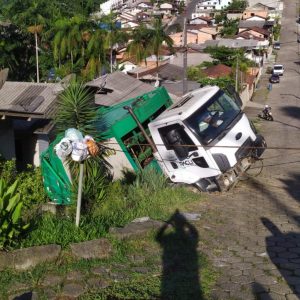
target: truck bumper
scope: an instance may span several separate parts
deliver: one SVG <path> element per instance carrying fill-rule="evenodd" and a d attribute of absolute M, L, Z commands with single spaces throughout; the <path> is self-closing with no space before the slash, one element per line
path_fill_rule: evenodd
<path fill-rule="evenodd" d="M 224 173 L 216 177 L 203 178 L 194 184 L 199 190 L 207 192 L 226 191 L 233 187 L 241 178 L 245 176 L 245 172 L 249 169 L 254 162 L 259 159 L 264 152 L 267 147 L 265 140 L 262 135 L 257 135 L 256 140 L 250 144 L 244 145 L 248 147 L 246 147 L 239 152 L 239 157 L 237 164 L 233 167 L 229 169 Z"/>

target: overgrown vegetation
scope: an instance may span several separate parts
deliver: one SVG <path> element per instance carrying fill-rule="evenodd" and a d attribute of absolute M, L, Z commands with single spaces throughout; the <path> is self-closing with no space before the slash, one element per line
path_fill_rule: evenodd
<path fill-rule="evenodd" d="M 71 242 L 76 242 L 98 238 L 106 235 L 110 227 L 123 226 L 138 217 L 148 216 L 154 219 L 165 220 L 173 213 L 175 207 L 179 208 L 183 208 L 189 203 L 193 201 L 199 200 L 199 195 L 193 193 L 182 187 L 171 187 L 166 184 L 166 180 L 164 176 L 153 169 L 149 169 L 142 172 L 135 177 L 134 181 L 126 182 L 126 180 L 120 180 L 109 184 L 104 191 L 103 195 L 98 201 L 94 202 L 88 212 L 83 215 L 81 221 L 80 228 L 75 227 L 72 213 L 68 218 L 65 214 L 61 216 L 45 215 L 39 217 L 33 229 L 22 243 L 22 246 L 29 246 L 56 243 L 66 247 Z"/>
<path fill-rule="evenodd" d="M 2 177 L 0 180 L 0 250 L 4 248 L 12 246 L 16 243 L 18 238 L 29 228 L 29 224 L 24 224 L 22 217 L 22 210 L 24 202 L 22 201 L 21 194 L 17 192 L 19 182 L 16 180 L 12 185 L 8 185 L 6 181 Z"/>

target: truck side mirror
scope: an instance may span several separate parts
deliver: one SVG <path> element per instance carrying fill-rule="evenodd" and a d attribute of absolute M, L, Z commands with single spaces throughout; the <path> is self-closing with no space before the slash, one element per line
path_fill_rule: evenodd
<path fill-rule="evenodd" d="M 166 134 L 166 139 L 168 143 L 174 151 L 179 160 L 183 160 L 187 158 L 189 156 L 189 152 L 188 147 L 182 145 L 184 144 L 184 143 L 181 137 L 180 133 L 177 129 L 173 129 Z"/>

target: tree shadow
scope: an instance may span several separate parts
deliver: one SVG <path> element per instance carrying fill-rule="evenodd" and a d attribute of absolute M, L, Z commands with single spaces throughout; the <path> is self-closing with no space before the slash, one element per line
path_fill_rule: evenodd
<path fill-rule="evenodd" d="M 300 202 L 300 184 L 299 186 L 300 178 L 300 173 L 294 173 L 289 176 L 293 176 L 291 178 L 281 179 L 280 179 L 285 185 L 285 190 L 298 202 Z M 299 224 L 299 219 L 300 217 L 299 215 L 298 222 Z M 300 283 L 300 278 L 299 280 L 299 285 Z M 294 162 L 298 162 L 300 161 L 296 161 Z"/>
<path fill-rule="evenodd" d="M 280 231 L 280 230 L 272 221 L 267 218 L 260 218 L 265 227 L 270 231 L 271 235 L 266 238 L 266 250 L 271 260 L 287 283 L 294 294 L 294 296 L 300 299 L 299 283 L 300 283 L 299 273 L 300 263 L 300 258 L 298 245 L 300 244 L 300 234 L 295 232 L 289 232 L 285 233 Z"/>
<path fill-rule="evenodd" d="M 177 209 L 170 219 L 161 227 L 156 236 L 157 241 L 163 249 L 162 261 L 163 267 L 161 285 L 161 299 L 165 300 L 170 299 L 178 299 L 182 300 L 187 299 L 202 299 L 203 295 L 201 290 L 199 274 L 199 265 L 197 249 L 198 239 L 198 233 L 195 227 L 189 223 L 185 217 L 184 217 Z"/>
<path fill-rule="evenodd" d="M 300 113 L 300 107 L 294 106 L 283 106 L 285 107 L 281 107 L 280 110 L 287 116 L 289 116 L 296 119 L 299 119 Z M 286 95 L 293 96 L 298 99 L 298 98 L 300 99 L 299 97 L 294 95 L 288 94 L 280 94 L 282 95 Z"/>

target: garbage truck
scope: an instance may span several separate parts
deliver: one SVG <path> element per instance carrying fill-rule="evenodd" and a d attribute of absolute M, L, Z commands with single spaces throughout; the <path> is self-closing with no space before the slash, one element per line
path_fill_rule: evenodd
<path fill-rule="evenodd" d="M 161 87 L 132 99 L 126 100 L 109 107 L 103 107 L 99 109 L 99 120 L 96 125 L 107 147 L 116 149 L 115 153 L 109 157 L 108 161 L 116 170 L 122 166 L 131 167 L 133 171 L 149 167 L 154 167 L 159 169 L 175 183 L 182 183 L 194 185 L 200 190 L 207 192 L 227 190 L 235 184 L 243 174 L 256 160 L 260 158 L 267 146 L 263 137 L 257 133 L 253 125 L 241 108 L 241 101 L 237 93 L 232 89 L 222 90 L 216 86 L 207 86 L 193 91 L 185 95 L 174 104 L 165 88 Z M 58 204 L 71 204 L 71 183 L 67 168 L 60 160 L 54 150 L 57 139 L 50 146 L 41 156 L 41 164 L 46 192 L 52 201 Z"/>
<path fill-rule="evenodd" d="M 194 185 L 202 191 L 220 191 L 229 189 L 262 154 L 267 146 L 263 136 L 257 134 L 253 125 L 241 109 L 241 102 L 237 93 L 228 93 L 215 86 L 208 86 L 193 91 L 183 96 L 181 100 L 167 109 L 148 125 L 152 138 L 157 149 L 157 159 L 165 173 L 173 182 L 190 184 Z"/>

